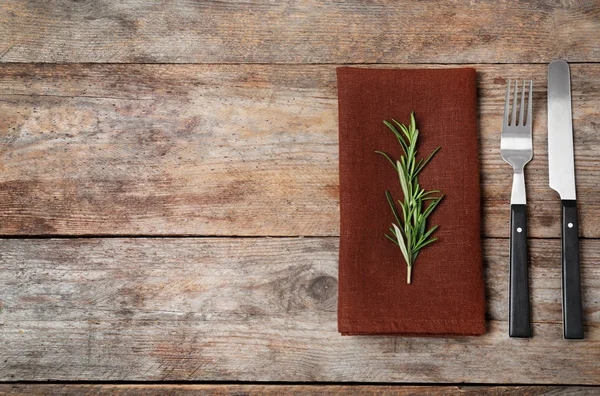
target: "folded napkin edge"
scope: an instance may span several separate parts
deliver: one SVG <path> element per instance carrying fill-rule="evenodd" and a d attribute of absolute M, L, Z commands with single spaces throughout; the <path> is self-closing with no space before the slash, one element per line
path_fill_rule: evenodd
<path fill-rule="evenodd" d="M 338 332 L 342 335 L 393 335 L 416 336 L 438 336 L 461 335 L 479 336 L 485 334 L 487 330 L 485 320 L 453 320 L 417 319 L 404 320 L 396 320 L 392 321 L 386 320 L 347 320 L 338 322 Z M 363 325 L 368 324 L 372 325 L 377 330 L 368 331 L 352 330 L 353 325 Z M 428 324 L 432 325 L 431 329 L 424 331 L 422 330 L 410 329 L 415 322 L 421 324 Z"/>
<path fill-rule="evenodd" d="M 421 67 L 419 68 L 409 67 L 414 65 L 407 64 L 405 68 L 404 65 L 399 65 L 376 67 L 368 66 L 370 67 L 346 66 L 340 66 L 336 67 L 336 73 L 347 71 L 394 71 L 398 72 L 405 71 L 436 71 L 434 72 L 447 71 L 457 70 L 464 71 L 471 71 L 476 74 L 476 69 L 473 67 L 466 67 L 462 66 L 454 67 L 435 67 L 439 65 L 433 65 L 433 67 Z"/>

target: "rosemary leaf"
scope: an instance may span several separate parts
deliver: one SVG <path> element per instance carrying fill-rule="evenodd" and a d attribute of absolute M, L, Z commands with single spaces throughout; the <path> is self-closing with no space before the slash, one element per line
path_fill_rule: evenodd
<path fill-rule="evenodd" d="M 398 245 L 397 239 L 393 237 L 392 237 L 386 233 L 385 235 L 384 233 L 385 237 L 386 237 L 390 240 L 397 245 Z"/>
<path fill-rule="evenodd" d="M 400 223 L 400 219 L 392 197 L 388 190 L 387 192 L 386 190 L 386 196 L 389 204 L 391 208 L 395 218 L 398 223 Z"/>
<path fill-rule="evenodd" d="M 393 224 L 397 237 L 398 246 L 399 246 L 404 257 L 407 262 L 410 261 L 410 252 L 407 247 L 402 237 L 402 234 L 400 230 L 397 225 Z"/>
<path fill-rule="evenodd" d="M 385 153 L 379 151 L 375 151 L 376 153 L 381 155 L 385 157 L 394 167 L 396 170 L 397 171 L 398 171 L 397 166 L 393 160 Z"/>

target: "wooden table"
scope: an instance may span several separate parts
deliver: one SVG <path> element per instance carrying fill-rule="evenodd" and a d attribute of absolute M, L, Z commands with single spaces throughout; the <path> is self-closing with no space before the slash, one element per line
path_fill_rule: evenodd
<path fill-rule="evenodd" d="M 45 1 L 4 0 L 0 5 L 0 376 L 0 392 L 161 394 L 166 391 L 295 394 L 317 391 L 329 394 L 459 392 L 478 394 L 569 392 L 595 393 L 598 389 L 565 385 L 600 385 L 600 51 L 600 2 L 596 1 L 344 1 Z M 481 337 L 431 338 L 379 337 L 341 337 L 336 330 L 337 264 L 339 225 L 336 67 L 344 63 L 380 67 L 450 67 L 469 64 L 478 70 L 478 86 L 488 333 Z M 560 293 L 560 202 L 548 185 L 546 141 L 546 63 L 559 56 L 571 62 L 586 338 L 583 342 L 562 340 Z M 509 200 L 512 172 L 499 156 L 499 132 L 507 78 L 534 79 L 534 158 L 527 169 L 534 338 L 510 340 L 507 334 L 507 297 Z M 378 385 L 347 389 L 344 382 L 363 382 Z M 390 383 L 409 383 L 411 388 L 395 388 Z"/>

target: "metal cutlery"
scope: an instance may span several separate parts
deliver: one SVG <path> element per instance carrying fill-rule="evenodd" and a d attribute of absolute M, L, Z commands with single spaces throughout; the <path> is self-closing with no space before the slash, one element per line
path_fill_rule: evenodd
<path fill-rule="evenodd" d="M 584 334 L 579 255 L 578 224 L 575 181 L 571 97 L 570 74 L 569 65 L 564 60 L 555 60 L 550 63 L 548 70 L 548 155 L 550 187 L 559 193 L 562 205 L 562 302 L 564 339 L 582 339 Z"/>
<path fill-rule="evenodd" d="M 511 112 L 510 100 L 511 92 L 511 83 L 510 79 L 507 86 L 501 137 L 501 157 L 514 168 L 513 181 L 511 200 L 510 245 L 509 321 L 509 337 L 531 337 L 527 242 L 526 205 L 526 197 L 524 173 L 524 167 L 533 158 L 532 135 L 532 81 L 528 81 L 528 101 L 527 110 L 525 113 L 526 84 L 524 80 L 519 101 L 518 98 L 518 82 L 515 81 Z"/>

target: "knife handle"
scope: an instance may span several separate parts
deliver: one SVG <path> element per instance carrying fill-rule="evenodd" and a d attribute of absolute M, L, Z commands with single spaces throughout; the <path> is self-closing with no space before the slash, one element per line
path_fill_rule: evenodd
<path fill-rule="evenodd" d="M 565 339 L 584 339 L 584 334 L 583 315 L 581 289 L 579 251 L 578 224 L 577 204 L 575 200 L 562 200 L 562 289 L 563 327 Z"/>
<path fill-rule="evenodd" d="M 510 238 L 510 270 L 509 293 L 509 337 L 531 338 L 529 287 L 528 274 L 527 234 L 526 213 L 526 205 L 522 204 L 511 204 L 511 211 Z"/>

